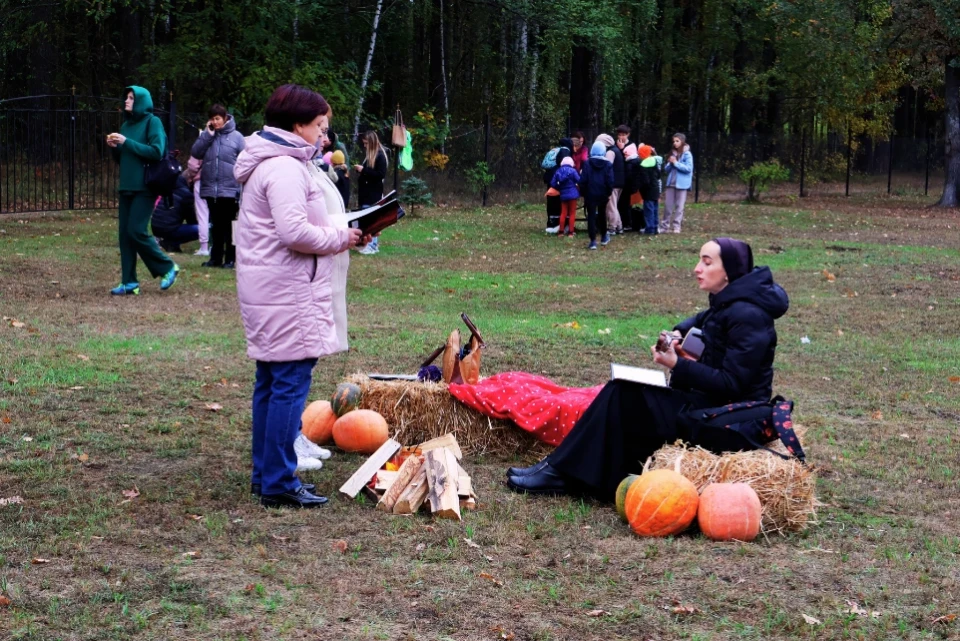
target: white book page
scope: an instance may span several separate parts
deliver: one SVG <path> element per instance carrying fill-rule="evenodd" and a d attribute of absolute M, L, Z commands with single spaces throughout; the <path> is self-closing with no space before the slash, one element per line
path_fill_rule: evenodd
<path fill-rule="evenodd" d="M 666 377 L 664 372 L 660 370 L 650 369 L 631 366 L 621 364 L 611 363 L 611 380 L 624 380 L 662 387 L 667 387 Z"/>

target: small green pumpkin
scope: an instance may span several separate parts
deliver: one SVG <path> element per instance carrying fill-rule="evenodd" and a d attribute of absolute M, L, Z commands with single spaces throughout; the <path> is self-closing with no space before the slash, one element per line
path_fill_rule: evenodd
<path fill-rule="evenodd" d="M 348 412 L 357 409 L 360 404 L 362 395 L 361 388 L 356 384 L 344 382 L 338 385 L 331 400 L 331 405 L 333 410 L 337 417 L 341 417 Z"/>
<path fill-rule="evenodd" d="M 615 503 L 617 512 L 623 521 L 626 522 L 627 518 L 625 508 L 626 495 L 631 485 L 640 476 L 631 474 L 624 478 L 618 486 L 615 496 Z"/>

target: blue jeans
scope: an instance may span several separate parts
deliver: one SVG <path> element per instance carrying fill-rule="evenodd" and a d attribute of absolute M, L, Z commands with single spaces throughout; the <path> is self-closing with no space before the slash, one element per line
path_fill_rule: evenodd
<path fill-rule="evenodd" d="M 312 380 L 312 370 L 318 361 L 315 357 L 298 361 L 284 362 L 271 362 L 257 361 L 256 377 L 252 405 L 253 424 L 252 433 L 252 455 L 253 467 L 251 483 L 261 485 L 262 495 L 272 495 L 298 490 L 301 484 L 295 475 L 297 458 L 293 445 L 301 429 L 301 420 Z"/>
<path fill-rule="evenodd" d="M 644 234 L 657 234 L 659 229 L 659 202 L 654 200 L 645 200 L 643 204 L 644 223 L 645 227 L 643 231 Z"/>

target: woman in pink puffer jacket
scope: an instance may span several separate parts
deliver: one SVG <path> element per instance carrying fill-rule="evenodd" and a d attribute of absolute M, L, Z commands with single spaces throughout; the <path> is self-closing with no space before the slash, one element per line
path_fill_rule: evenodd
<path fill-rule="evenodd" d="M 304 486 L 295 475 L 297 457 L 294 448 L 311 383 L 312 371 L 319 357 L 343 350 L 334 323 L 332 283 L 335 255 L 363 241 L 360 230 L 333 227 L 327 216 L 322 192 L 306 168 L 328 128 L 329 106 L 320 94 L 296 85 L 278 87 L 267 103 L 264 129 L 248 137 L 235 165 L 235 177 L 243 187 L 235 240 L 238 299 L 247 340 L 247 353 L 257 364 L 253 401 L 252 490 L 265 506 L 317 507 L 328 500 L 312 493 L 313 486 Z"/>

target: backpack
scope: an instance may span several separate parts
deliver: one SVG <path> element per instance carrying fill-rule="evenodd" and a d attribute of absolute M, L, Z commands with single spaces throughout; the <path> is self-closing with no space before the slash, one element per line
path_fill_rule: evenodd
<path fill-rule="evenodd" d="M 556 147 L 549 150 L 544 157 L 541 163 L 541 168 L 546 169 L 551 169 L 557 167 L 557 162 L 556 158 L 561 148 L 560 147 Z"/>
<path fill-rule="evenodd" d="M 677 417 L 677 427 L 683 438 L 717 453 L 731 450 L 730 442 L 745 441 L 753 448 L 766 450 L 786 460 L 791 458 L 763 445 L 779 438 L 789 453 L 805 464 L 805 454 L 793 428 L 791 416 L 795 404 L 779 395 L 768 401 L 750 401 L 730 404 L 714 408 L 682 408 Z M 739 435 L 731 440 L 733 434 Z"/>
<path fill-rule="evenodd" d="M 176 186 L 177 180 L 182 170 L 181 166 L 174 152 L 166 151 L 159 160 L 144 165 L 144 183 L 147 189 L 153 194 L 166 197 L 172 194 Z M 149 137 L 149 128 L 156 117 L 151 117 L 147 124 L 148 139 Z"/>

